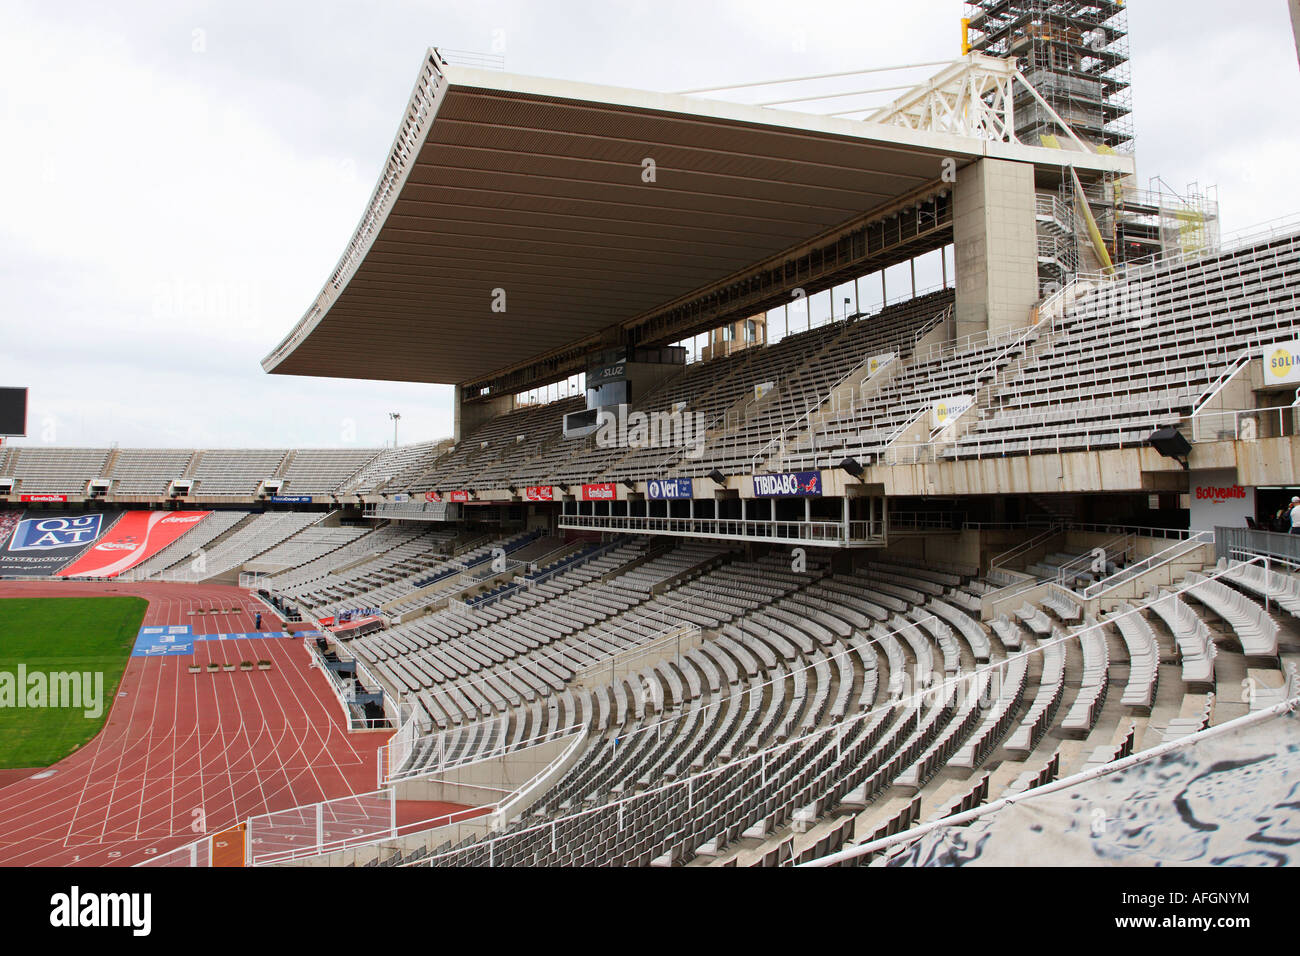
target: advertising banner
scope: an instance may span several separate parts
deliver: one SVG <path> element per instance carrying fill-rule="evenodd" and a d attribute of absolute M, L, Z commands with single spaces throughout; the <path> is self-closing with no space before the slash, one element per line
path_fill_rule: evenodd
<path fill-rule="evenodd" d="M 449 491 L 447 495 L 447 500 L 454 503 L 468 503 L 471 499 L 469 491 L 465 490 Z"/>
<path fill-rule="evenodd" d="M 896 357 L 897 353 L 891 352 L 873 356 L 868 360 L 867 374 L 866 378 L 870 378 L 893 361 Z"/>
<path fill-rule="evenodd" d="M 443 499 L 440 493 L 436 491 L 429 491 L 424 494 L 424 501 L 432 503 L 437 503 L 442 502 Z"/>
<path fill-rule="evenodd" d="M 528 486 L 526 489 L 526 499 L 530 501 L 554 501 L 554 486 Z"/>
<path fill-rule="evenodd" d="M 944 428 L 951 424 L 954 420 L 971 407 L 974 401 L 974 397 L 969 395 L 958 395 L 941 400 L 932 407 L 932 428 L 937 429 Z"/>
<path fill-rule="evenodd" d="M 615 484 L 611 482 L 606 483 L 584 484 L 582 488 L 582 501 L 611 501 L 616 499 L 617 495 Z"/>
<path fill-rule="evenodd" d="M 1300 382 L 1300 339 L 1264 347 L 1262 352 L 1265 386 L 1282 385 Z"/>
<path fill-rule="evenodd" d="M 49 577 L 75 559 L 100 536 L 105 519 L 101 513 L 72 515 L 68 514 L 23 519 L 18 523 L 0 556 L 0 575 Z"/>
<path fill-rule="evenodd" d="M 692 480 L 688 478 L 668 478 L 666 479 L 653 479 L 647 483 L 647 494 L 650 499 L 660 500 L 673 499 L 688 499 L 692 497 Z"/>
<path fill-rule="evenodd" d="M 131 511 L 126 513 L 103 537 L 57 575 L 63 577 L 115 577 L 161 551 L 205 519 L 211 512 L 187 512 Z"/>
<path fill-rule="evenodd" d="M 753 476 L 754 492 L 755 497 L 820 497 L 822 493 L 822 485 L 819 471 L 770 474 L 757 474 Z"/>
<path fill-rule="evenodd" d="M 290 496 L 278 495 L 272 495 L 267 499 L 272 503 L 312 503 L 313 497 L 309 495 Z"/>
<path fill-rule="evenodd" d="M 25 494 L 20 496 L 21 501 L 27 503 L 39 503 L 43 502 L 66 503 L 68 499 L 66 494 Z"/>

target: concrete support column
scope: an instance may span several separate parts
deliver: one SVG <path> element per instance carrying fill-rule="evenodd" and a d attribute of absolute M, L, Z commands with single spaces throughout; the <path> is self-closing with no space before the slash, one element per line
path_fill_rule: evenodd
<path fill-rule="evenodd" d="M 954 195 L 954 228 L 956 283 L 955 334 L 958 338 L 983 331 L 998 332 L 1024 327 L 1030 322 L 1032 308 L 1038 300 L 1037 245 L 1033 165 L 1003 160 L 983 159 L 959 170 Z"/>
<path fill-rule="evenodd" d="M 458 444 L 467 433 L 471 432 L 487 421 L 510 412 L 514 407 L 513 395 L 509 394 L 486 400 L 467 403 L 461 386 L 457 385 L 454 391 L 454 438 Z"/>

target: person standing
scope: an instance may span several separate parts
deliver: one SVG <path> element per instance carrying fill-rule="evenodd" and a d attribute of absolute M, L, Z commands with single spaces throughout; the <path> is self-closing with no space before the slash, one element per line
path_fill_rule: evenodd
<path fill-rule="evenodd" d="M 1293 497 L 1291 501 L 1290 510 L 1290 534 L 1300 534 L 1300 497 Z"/>

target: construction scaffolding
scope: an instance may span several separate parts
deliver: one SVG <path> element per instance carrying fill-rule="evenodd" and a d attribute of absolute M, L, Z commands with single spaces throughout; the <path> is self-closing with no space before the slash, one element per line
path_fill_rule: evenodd
<path fill-rule="evenodd" d="M 964 52 L 974 52 L 1014 59 L 1019 70 L 1050 107 L 1050 111 L 1026 90 L 1018 90 L 1014 103 L 1016 136 L 1023 144 L 1055 146 L 1055 138 L 1067 133 L 1052 113 L 1067 123 L 1074 133 L 1098 151 L 1132 152 L 1133 136 L 1127 17 L 1123 4 L 1114 0 L 973 0 L 966 5 Z"/>

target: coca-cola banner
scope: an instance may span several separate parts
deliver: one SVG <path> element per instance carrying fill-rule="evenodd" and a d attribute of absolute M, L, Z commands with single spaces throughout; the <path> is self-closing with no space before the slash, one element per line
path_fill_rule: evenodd
<path fill-rule="evenodd" d="M 194 512 L 132 511 L 126 513 L 102 539 L 93 545 L 75 561 L 57 574 L 62 577 L 114 577 L 142 562 L 165 548 L 205 519 L 211 512 Z"/>
<path fill-rule="evenodd" d="M 554 501 L 554 486 L 528 486 L 526 489 L 526 499 L 530 501 Z"/>

